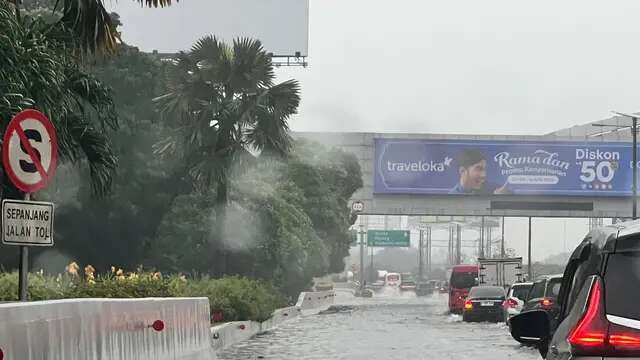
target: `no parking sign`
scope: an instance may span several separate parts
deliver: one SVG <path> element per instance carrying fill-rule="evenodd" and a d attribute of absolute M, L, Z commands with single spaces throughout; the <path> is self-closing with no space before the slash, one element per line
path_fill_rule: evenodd
<path fill-rule="evenodd" d="M 53 176 L 57 163 L 57 139 L 53 125 L 45 115 L 35 110 L 26 110 L 17 114 L 10 122 L 5 132 L 2 147 L 3 162 L 6 173 L 17 188 L 27 193 L 35 192 L 45 187 L 48 182 Z"/>

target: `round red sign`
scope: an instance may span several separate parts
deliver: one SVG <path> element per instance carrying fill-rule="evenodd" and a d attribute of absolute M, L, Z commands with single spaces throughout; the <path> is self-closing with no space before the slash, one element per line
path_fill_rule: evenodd
<path fill-rule="evenodd" d="M 45 187 L 55 172 L 57 164 L 57 140 L 54 127 L 47 117 L 37 110 L 24 110 L 16 115 L 7 126 L 3 139 L 2 150 L 3 163 L 6 173 L 17 188 L 28 193 L 35 192 Z"/>

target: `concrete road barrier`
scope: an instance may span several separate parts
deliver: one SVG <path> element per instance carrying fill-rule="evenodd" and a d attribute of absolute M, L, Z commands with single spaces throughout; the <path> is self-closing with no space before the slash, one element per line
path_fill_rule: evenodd
<path fill-rule="evenodd" d="M 334 303 L 335 293 L 334 289 L 329 291 L 307 292 L 302 292 L 299 296 L 296 306 L 303 311 L 310 310 L 316 310 L 320 311 L 325 309 Z"/>
<path fill-rule="evenodd" d="M 0 347 L 5 359 L 36 360 L 108 360 L 112 359 L 161 360 L 167 359 L 203 360 L 212 358 L 212 346 L 209 328 L 209 303 L 207 298 L 149 298 L 145 299 L 70 299 L 64 300 L 0 304 Z"/>
<path fill-rule="evenodd" d="M 297 317 L 303 314 L 308 314 L 317 313 L 328 308 L 334 302 L 335 294 L 333 291 L 323 291 L 321 292 L 305 292 L 301 293 L 296 306 L 278 309 L 274 312 L 272 317 L 264 322 L 244 321 L 226 323 L 211 327 L 210 331 L 213 341 L 213 348 L 217 351 L 225 348 L 239 342 L 247 340 L 258 334 L 274 328 L 286 321 Z"/>

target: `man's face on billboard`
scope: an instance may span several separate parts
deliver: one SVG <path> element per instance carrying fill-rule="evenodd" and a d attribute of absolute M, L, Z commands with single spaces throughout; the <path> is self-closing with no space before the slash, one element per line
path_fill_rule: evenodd
<path fill-rule="evenodd" d="M 461 168 L 461 185 L 467 189 L 478 190 L 482 189 L 486 179 L 486 160 L 481 160 L 481 161 L 470 166 Z"/>

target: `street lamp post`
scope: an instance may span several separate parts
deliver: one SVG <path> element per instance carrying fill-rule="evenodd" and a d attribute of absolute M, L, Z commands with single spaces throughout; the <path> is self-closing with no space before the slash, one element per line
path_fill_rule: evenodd
<path fill-rule="evenodd" d="M 613 131 L 618 131 L 629 128 L 631 129 L 632 137 L 632 162 L 631 166 L 632 172 L 632 219 L 635 220 L 637 219 L 637 132 L 638 118 L 640 115 L 635 115 L 617 112 L 613 111 L 614 114 L 628 118 L 632 120 L 632 126 L 626 126 L 606 124 L 592 124 L 592 126 L 601 127 L 612 127 L 617 129 Z M 592 135 L 593 136 L 602 135 L 609 132 L 604 133 Z"/>

